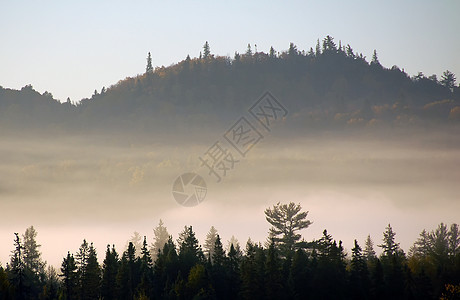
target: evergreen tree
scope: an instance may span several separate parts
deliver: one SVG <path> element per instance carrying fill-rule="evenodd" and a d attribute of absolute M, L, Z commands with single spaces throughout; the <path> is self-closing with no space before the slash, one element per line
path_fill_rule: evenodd
<path fill-rule="evenodd" d="M 62 275 L 60 275 L 63 279 L 63 290 L 66 300 L 77 299 L 78 276 L 77 271 L 77 266 L 73 255 L 68 252 L 66 257 L 63 260 L 61 267 L 61 271 Z"/>
<path fill-rule="evenodd" d="M 362 253 L 362 250 L 355 239 L 354 244 L 354 248 L 352 249 L 352 253 L 351 268 L 350 273 L 351 295 L 353 299 L 370 299 L 370 286 L 368 269 L 367 264 L 365 258 Z"/>
<path fill-rule="evenodd" d="M 106 255 L 104 261 L 103 260 L 102 274 L 101 291 L 101 295 L 103 299 L 115 299 L 116 295 L 117 284 L 116 283 L 116 279 L 119 267 L 119 258 L 114 246 L 113 245 L 111 250 L 109 245 L 107 245 Z"/>
<path fill-rule="evenodd" d="M 297 232 L 308 227 L 312 223 L 307 219 L 308 211 L 303 213 L 300 204 L 296 204 L 292 202 L 288 204 L 282 204 L 278 203 L 272 207 L 265 210 L 266 219 L 272 226 L 269 231 L 273 238 L 273 239 L 285 256 L 290 254 L 291 252 L 300 247 L 301 243 L 299 242 L 301 235 Z"/>
<path fill-rule="evenodd" d="M 163 249 L 164 245 L 168 242 L 169 236 L 167 229 L 164 225 L 163 221 L 160 219 L 159 223 L 157 227 L 153 229 L 154 233 L 154 241 L 151 246 L 151 257 L 154 259 L 158 258 L 157 257 L 158 251 Z"/>
<path fill-rule="evenodd" d="M 249 57 L 252 57 L 253 54 L 250 43 L 248 43 L 247 48 L 245 55 Z"/>
<path fill-rule="evenodd" d="M 148 52 L 147 62 L 146 69 L 146 74 L 152 74 L 153 72 L 152 59 L 151 54 L 152 53 Z"/>
<path fill-rule="evenodd" d="M 345 52 L 346 51 L 347 58 L 348 57 L 353 58 L 354 60 L 355 56 L 355 55 L 352 48 L 349 44 L 347 44 Z"/>
<path fill-rule="evenodd" d="M 126 247 L 124 248 L 128 248 L 130 242 L 132 243 L 135 250 L 135 257 L 140 257 L 141 255 L 142 242 L 143 240 L 141 234 L 138 232 L 136 230 L 126 244 Z"/>
<path fill-rule="evenodd" d="M 315 53 L 317 57 L 320 55 L 321 55 L 321 48 L 320 43 L 318 38 L 317 43 L 315 49 Z"/>
<path fill-rule="evenodd" d="M 136 251 L 135 247 L 132 242 L 129 242 L 127 251 L 126 249 L 123 254 L 117 276 L 118 298 L 123 299 L 131 299 L 135 296 L 136 288 L 140 282 L 139 265 L 138 261 L 135 255 Z"/>
<path fill-rule="evenodd" d="M 271 45 L 269 52 L 269 57 L 272 59 L 276 58 L 276 54 L 275 50 Z"/>
<path fill-rule="evenodd" d="M 203 47 L 203 58 L 206 59 L 210 57 L 210 47 L 208 41 L 206 41 Z"/>
<path fill-rule="evenodd" d="M 84 272 L 82 273 L 81 284 L 82 296 L 82 300 L 98 299 L 100 294 L 101 272 L 100 267 L 97 260 L 97 254 L 95 249 L 92 243 L 91 243 L 88 249 L 88 256 L 86 261 L 85 268 Z"/>
<path fill-rule="evenodd" d="M 383 244 L 378 245 L 378 247 L 381 247 L 383 251 L 383 256 L 388 258 L 396 255 L 399 250 L 400 250 L 399 246 L 400 244 L 395 242 L 395 237 L 396 233 L 393 230 L 390 224 L 389 223 L 383 235 Z"/>
<path fill-rule="evenodd" d="M 246 245 L 245 255 L 242 259 L 241 266 L 241 287 L 240 296 L 244 299 L 255 299 L 260 298 L 257 292 L 263 289 L 263 286 L 259 284 L 259 280 L 256 265 L 256 247 L 249 238 Z"/>
<path fill-rule="evenodd" d="M 137 289 L 137 294 L 140 296 L 150 297 L 153 296 L 153 264 L 147 244 L 146 237 L 144 236 L 143 246 L 141 250 L 141 255 L 140 262 L 141 260 L 140 269 L 140 284 Z"/>
<path fill-rule="evenodd" d="M 8 267 L 9 279 L 14 290 L 15 297 L 20 300 L 27 299 L 28 294 L 26 290 L 26 275 L 24 263 L 23 258 L 23 246 L 18 233 L 14 233 L 15 237 L 14 244 L 15 248 L 12 252 L 10 265 Z"/>
<path fill-rule="evenodd" d="M 227 263 L 229 289 L 228 293 L 229 297 L 227 298 L 233 299 L 237 298 L 238 293 L 240 290 L 241 281 L 240 283 L 240 267 L 239 269 L 241 255 L 240 251 L 236 250 L 232 242 L 228 252 L 228 256 Z"/>
<path fill-rule="evenodd" d="M 334 41 L 334 38 L 328 35 L 323 39 L 323 50 L 322 48 L 323 53 L 336 53 L 337 51 L 337 47 Z"/>
<path fill-rule="evenodd" d="M 274 239 L 269 247 L 267 252 L 267 256 L 265 266 L 265 279 L 266 299 L 278 299 L 282 298 L 281 292 L 283 289 L 283 284 L 281 276 L 280 278 L 281 272 L 281 263 L 276 249 Z"/>
<path fill-rule="evenodd" d="M 441 77 L 440 83 L 446 87 L 452 90 L 456 85 L 456 78 L 454 74 L 448 70 L 446 70 Z"/>
<path fill-rule="evenodd" d="M 59 293 L 60 283 L 58 275 L 56 269 L 52 266 L 48 266 L 47 270 L 44 273 L 44 283 L 42 291 L 40 295 L 39 294 L 39 299 L 56 300 L 60 299 L 59 298 Z"/>
<path fill-rule="evenodd" d="M 372 270 L 371 278 L 372 280 L 372 286 L 371 291 L 372 299 L 386 299 L 385 292 L 385 281 L 384 277 L 383 268 L 380 259 L 376 259 L 376 262 Z"/>
<path fill-rule="evenodd" d="M 380 62 L 379 62 L 376 50 L 374 48 L 373 57 L 372 55 L 371 65 L 381 66 Z"/>
<path fill-rule="evenodd" d="M 298 54 L 297 46 L 293 45 L 295 44 L 291 42 L 289 48 L 288 52 L 288 56 L 292 58 L 293 57 L 297 56 Z"/>
<path fill-rule="evenodd" d="M 460 233 L 458 224 L 452 224 L 451 226 L 448 235 L 448 243 L 449 253 L 450 257 L 456 257 L 460 252 Z"/>
<path fill-rule="evenodd" d="M 179 243 L 179 260 L 181 268 L 183 274 L 188 274 L 191 268 L 196 264 L 200 262 L 204 262 L 204 256 L 200 246 L 191 225 L 190 227 L 185 226 L 184 230 L 179 234 L 178 245 Z"/>
<path fill-rule="evenodd" d="M 372 240 L 370 235 L 368 235 L 365 242 L 365 247 L 363 251 L 363 255 L 368 264 L 373 262 L 376 258 L 376 254 L 373 246 L 374 244 Z"/>
<path fill-rule="evenodd" d="M 308 264 L 309 266 L 308 257 L 303 249 L 298 249 L 295 254 L 293 258 L 289 276 L 289 285 L 291 293 L 290 297 L 294 299 L 308 299 L 310 295 L 309 286 L 308 286 L 311 281 L 311 277 L 309 273 Z"/>
<path fill-rule="evenodd" d="M 44 274 L 44 271 L 46 263 L 42 261 L 41 256 L 39 249 L 42 245 L 37 244 L 36 239 L 37 233 L 33 226 L 29 226 L 31 227 L 27 228 L 23 236 L 23 244 L 24 266 L 29 270 L 35 275 L 38 276 Z"/>
<path fill-rule="evenodd" d="M 212 269 L 211 275 L 212 279 L 212 285 L 215 289 L 216 295 L 219 299 L 224 299 L 228 298 L 228 281 L 226 272 L 227 260 L 223 246 L 219 235 L 217 235 L 215 241 L 214 250 L 212 256 L 212 265 L 211 269 Z"/>
<path fill-rule="evenodd" d="M 213 260 L 214 250 L 215 245 L 217 237 L 218 236 L 217 231 L 214 227 L 215 226 L 211 226 L 211 227 L 208 233 L 207 233 L 204 245 L 204 254 L 205 254 L 207 258 L 211 258 L 211 262 Z"/>

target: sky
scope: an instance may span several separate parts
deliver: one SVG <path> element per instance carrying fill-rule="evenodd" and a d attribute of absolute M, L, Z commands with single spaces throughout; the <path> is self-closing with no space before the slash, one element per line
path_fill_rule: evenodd
<path fill-rule="evenodd" d="M 19 1 L 4 1 L 0 10 L 0 87 L 18 89 L 30 83 L 40 93 L 48 91 L 61 101 L 65 101 L 69 96 L 73 102 L 92 95 L 94 91 L 115 84 L 120 80 L 145 72 L 147 52 L 151 52 L 154 66 L 168 66 L 184 59 L 188 54 L 193 57 L 198 56 L 205 41 L 209 41 L 213 54 L 234 56 L 235 51 L 244 52 L 248 44 L 257 45 L 257 50 L 267 52 L 272 45 L 277 51 L 287 50 L 291 41 L 305 51 L 315 46 L 317 39 L 321 39 L 328 35 L 370 58 L 375 48 L 378 52 L 380 61 L 386 67 L 397 65 L 411 76 L 421 71 L 426 75 L 437 74 L 439 78 L 446 69 L 460 76 L 460 41 L 458 34 L 460 27 L 460 2 L 455 0 L 429 1 L 285 1 L 103 1 Z"/>

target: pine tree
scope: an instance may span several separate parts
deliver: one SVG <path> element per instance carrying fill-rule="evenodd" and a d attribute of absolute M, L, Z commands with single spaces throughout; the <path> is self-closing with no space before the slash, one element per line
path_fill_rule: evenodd
<path fill-rule="evenodd" d="M 310 292 L 309 294 L 308 285 L 311 280 L 308 268 L 308 264 L 309 264 L 307 256 L 303 249 L 298 249 L 295 254 L 293 258 L 290 270 L 289 279 L 289 286 L 292 294 L 290 296 L 294 299 L 305 299 L 309 298 Z"/>
<path fill-rule="evenodd" d="M 293 45 L 295 44 L 291 42 L 289 47 L 288 54 L 289 57 L 294 57 L 298 55 L 298 53 L 297 46 Z"/>
<path fill-rule="evenodd" d="M 354 247 L 352 250 L 352 255 L 350 275 L 351 291 L 353 299 L 369 299 L 370 295 L 370 286 L 368 269 L 365 258 L 362 254 L 362 250 L 355 239 L 354 243 Z"/>
<path fill-rule="evenodd" d="M 77 266 L 73 255 L 68 252 L 66 257 L 63 260 L 61 267 L 61 271 L 63 279 L 63 287 L 65 298 L 67 300 L 77 299 L 78 276 L 77 271 Z"/>
<path fill-rule="evenodd" d="M 226 258 L 222 243 L 221 242 L 220 236 L 217 234 L 213 251 L 212 258 L 213 265 L 219 266 L 222 267 L 224 266 Z"/>
<path fill-rule="evenodd" d="M 203 58 L 206 59 L 210 57 L 210 47 L 208 41 L 206 41 L 203 47 Z"/>
<path fill-rule="evenodd" d="M 381 66 L 380 62 L 379 62 L 376 50 L 374 48 L 373 57 L 372 55 L 371 65 Z"/>
<path fill-rule="evenodd" d="M 113 245 L 111 250 L 109 245 L 107 245 L 106 255 L 103 263 L 102 274 L 101 291 L 101 295 L 103 299 L 115 299 L 116 295 L 116 279 L 119 267 L 119 258 L 114 246 Z"/>
<path fill-rule="evenodd" d="M 143 245 L 141 250 L 140 267 L 140 284 L 137 289 L 137 294 L 142 296 L 149 297 L 153 296 L 153 264 L 147 244 L 145 235 L 144 238 Z"/>
<path fill-rule="evenodd" d="M 148 52 L 147 61 L 146 70 L 146 74 L 152 74 L 153 72 L 152 59 L 151 54 L 152 53 Z"/>
<path fill-rule="evenodd" d="M 26 276 L 24 263 L 23 258 L 23 246 L 18 233 L 14 233 L 15 237 L 14 244 L 15 248 L 12 252 L 10 265 L 8 267 L 10 277 L 9 279 L 14 290 L 17 299 L 26 299 L 27 295 L 25 286 L 26 282 Z"/>
<path fill-rule="evenodd" d="M 269 57 L 272 59 L 276 58 L 276 54 L 275 50 L 271 45 L 269 52 Z"/>
<path fill-rule="evenodd" d="M 458 224 L 452 224 L 451 226 L 448 235 L 448 243 L 449 253 L 450 257 L 454 258 L 455 257 L 460 253 L 460 233 Z"/>
<path fill-rule="evenodd" d="M 380 246 L 383 250 L 383 256 L 388 258 L 393 256 L 397 254 L 397 253 L 400 249 L 399 247 L 399 243 L 395 243 L 395 237 L 396 233 L 393 230 L 390 224 L 389 223 L 383 235 L 383 244 L 378 245 L 379 248 Z"/>
<path fill-rule="evenodd" d="M 240 269 L 239 269 L 241 254 L 235 248 L 232 243 L 228 252 L 228 257 L 227 261 L 228 267 L 227 266 L 228 272 L 229 292 L 229 296 L 228 298 L 232 299 L 236 298 L 240 289 L 241 282 L 240 281 Z"/>
<path fill-rule="evenodd" d="M 29 269 L 34 273 L 38 274 L 44 272 L 45 263 L 42 261 L 41 256 L 39 249 L 42 245 L 37 244 L 36 239 L 37 233 L 33 226 L 27 228 L 23 236 L 23 243 L 24 251 L 23 249 L 24 259 L 24 266 Z"/>
<path fill-rule="evenodd" d="M 456 78 L 454 74 L 448 70 L 446 70 L 441 77 L 440 83 L 446 87 L 452 90 L 456 85 Z"/>
<path fill-rule="evenodd" d="M 266 283 L 265 281 L 266 293 L 266 299 L 281 299 L 281 292 L 283 288 L 282 278 L 280 277 L 281 265 L 280 259 L 277 251 L 275 247 L 274 239 L 268 249 L 266 261 L 265 266 L 265 277 Z"/>
<path fill-rule="evenodd" d="M 296 204 L 292 202 L 288 204 L 282 204 L 278 203 L 272 207 L 265 210 L 266 219 L 272 226 L 269 232 L 276 244 L 285 256 L 301 246 L 299 242 L 301 235 L 297 232 L 303 229 L 308 228 L 311 223 L 312 222 L 307 219 L 308 211 L 303 213 L 300 204 Z"/>
<path fill-rule="evenodd" d="M 208 233 L 207 233 L 204 245 L 204 254 L 205 254 L 207 258 L 211 258 L 211 262 L 213 259 L 214 249 L 217 237 L 218 236 L 217 231 L 214 226 L 211 226 L 211 227 Z"/>
<path fill-rule="evenodd" d="M 323 39 L 323 50 L 322 48 L 323 53 L 336 53 L 337 51 L 337 47 L 334 41 L 334 38 L 328 35 Z"/>
<path fill-rule="evenodd" d="M 376 257 L 376 254 L 373 247 L 374 244 L 372 240 L 370 235 L 368 235 L 365 242 L 365 247 L 363 251 L 363 255 L 365 259 L 368 263 L 370 263 L 374 261 Z"/>
<path fill-rule="evenodd" d="M 151 246 L 151 256 L 155 261 L 156 257 L 157 259 L 158 251 L 163 249 L 164 245 L 168 242 L 169 236 L 167 229 L 164 225 L 163 221 L 160 219 L 159 223 L 157 227 L 153 229 L 154 233 L 154 241 Z"/>
<path fill-rule="evenodd" d="M 198 241 L 193 230 L 192 226 L 185 226 L 183 231 L 179 235 L 178 243 L 179 245 L 179 258 L 181 269 L 183 274 L 188 274 L 191 268 L 196 264 L 200 262 L 204 262 L 204 256 Z"/>
<path fill-rule="evenodd" d="M 126 248 L 128 248 L 130 242 L 132 243 L 135 250 L 135 257 L 140 257 L 141 255 L 142 241 L 142 237 L 139 232 L 135 231 L 129 240 L 127 241 L 125 249 Z"/>
<path fill-rule="evenodd" d="M 92 243 L 91 243 L 88 249 L 88 255 L 84 272 L 81 280 L 82 298 L 83 300 L 98 299 L 100 294 L 101 272 L 100 267 L 97 260 L 97 254 L 95 249 Z"/>
<path fill-rule="evenodd" d="M 252 57 L 253 54 L 250 43 L 248 43 L 247 48 L 245 55 L 249 57 Z"/>
<path fill-rule="evenodd" d="M 315 53 L 317 57 L 320 55 L 321 55 L 321 48 L 320 43 L 318 38 L 315 50 Z"/>

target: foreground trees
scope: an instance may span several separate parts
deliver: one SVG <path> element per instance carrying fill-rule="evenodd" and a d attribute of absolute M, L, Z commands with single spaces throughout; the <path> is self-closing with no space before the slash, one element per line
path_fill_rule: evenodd
<path fill-rule="evenodd" d="M 28 228 L 23 240 L 16 234 L 10 263 L 4 268 L 0 267 L 0 299 L 440 299 L 457 299 L 460 295 L 460 235 L 457 223 L 449 226 L 442 223 L 432 231 L 423 230 L 407 256 L 400 247 L 391 224 L 384 229 L 382 241 L 378 246 L 383 250 L 380 255 L 376 255 L 370 235 L 364 242 L 364 251 L 356 239 L 350 253 L 346 253 L 341 241 L 335 240 L 326 229 L 320 239 L 309 242 L 300 242 L 299 230 L 311 224 L 299 205 L 291 203 L 286 205 L 278 204 L 266 210 L 267 220 L 273 226 L 269 240 L 265 246 L 248 240 L 243 254 L 233 237 L 226 252 L 220 236 L 213 227 L 208 235 L 205 257 L 192 226 L 185 226 L 176 244 L 170 236 L 153 261 L 145 236 L 138 252 L 133 242 L 129 242 L 125 250 L 120 257 L 115 248 L 108 245 L 102 265 L 98 264 L 96 248 L 84 239 L 75 255 L 69 252 L 63 259 L 59 276 L 52 267 L 45 271 L 35 238 L 37 234 L 33 228 Z M 167 230 L 161 222 L 162 233 Z"/>

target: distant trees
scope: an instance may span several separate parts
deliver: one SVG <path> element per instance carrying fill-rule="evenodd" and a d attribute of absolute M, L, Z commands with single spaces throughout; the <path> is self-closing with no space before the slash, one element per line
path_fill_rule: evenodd
<path fill-rule="evenodd" d="M 220 115 L 224 112 L 218 109 L 223 102 L 234 108 L 244 106 L 244 95 L 260 93 L 261 87 L 268 87 L 281 98 L 291 101 L 293 109 L 298 110 L 301 115 L 289 124 L 296 127 L 313 125 L 320 130 L 327 127 L 390 125 L 442 121 L 451 123 L 459 119 L 449 112 L 458 105 L 460 94 L 454 73 L 446 71 L 442 76 L 426 76 L 421 74 L 411 77 L 398 67 L 383 67 L 375 50 L 370 61 L 361 53 L 356 52 L 349 44 L 339 42 L 337 46 L 334 38 L 329 35 L 321 39 L 306 52 L 299 49 L 293 44 L 284 50 L 277 51 L 272 47 L 265 53 L 249 44 L 244 54 L 235 53 L 234 57 L 216 56 L 211 54 L 209 42 L 204 43 L 200 58 L 192 57 L 171 66 L 158 68 L 153 77 L 152 54 L 148 53 L 145 74 L 124 79 L 107 89 L 96 90 L 91 99 L 84 99 L 79 102 L 62 104 L 54 99 L 50 93 L 39 94 L 29 85 L 18 91 L 0 88 L 1 107 L 0 121 L 2 128 L 36 128 L 70 130 L 85 130 L 92 128 L 99 130 L 112 130 L 115 123 L 121 125 L 127 130 L 159 130 L 159 123 L 167 128 L 184 128 L 188 126 L 169 126 L 171 110 L 188 116 L 180 120 L 202 120 L 191 116 L 203 113 Z M 453 100 L 439 109 L 426 109 L 425 106 L 441 99 Z M 369 111 L 379 112 L 365 117 L 359 115 L 364 100 L 369 99 Z M 398 96 L 405 94 L 404 112 L 400 110 L 402 101 Z M 225 113 L 226 117 L 237 112 L 229 108 Z M 309 117 L 307 111 L 315 110 L 315 117 Z"/>

